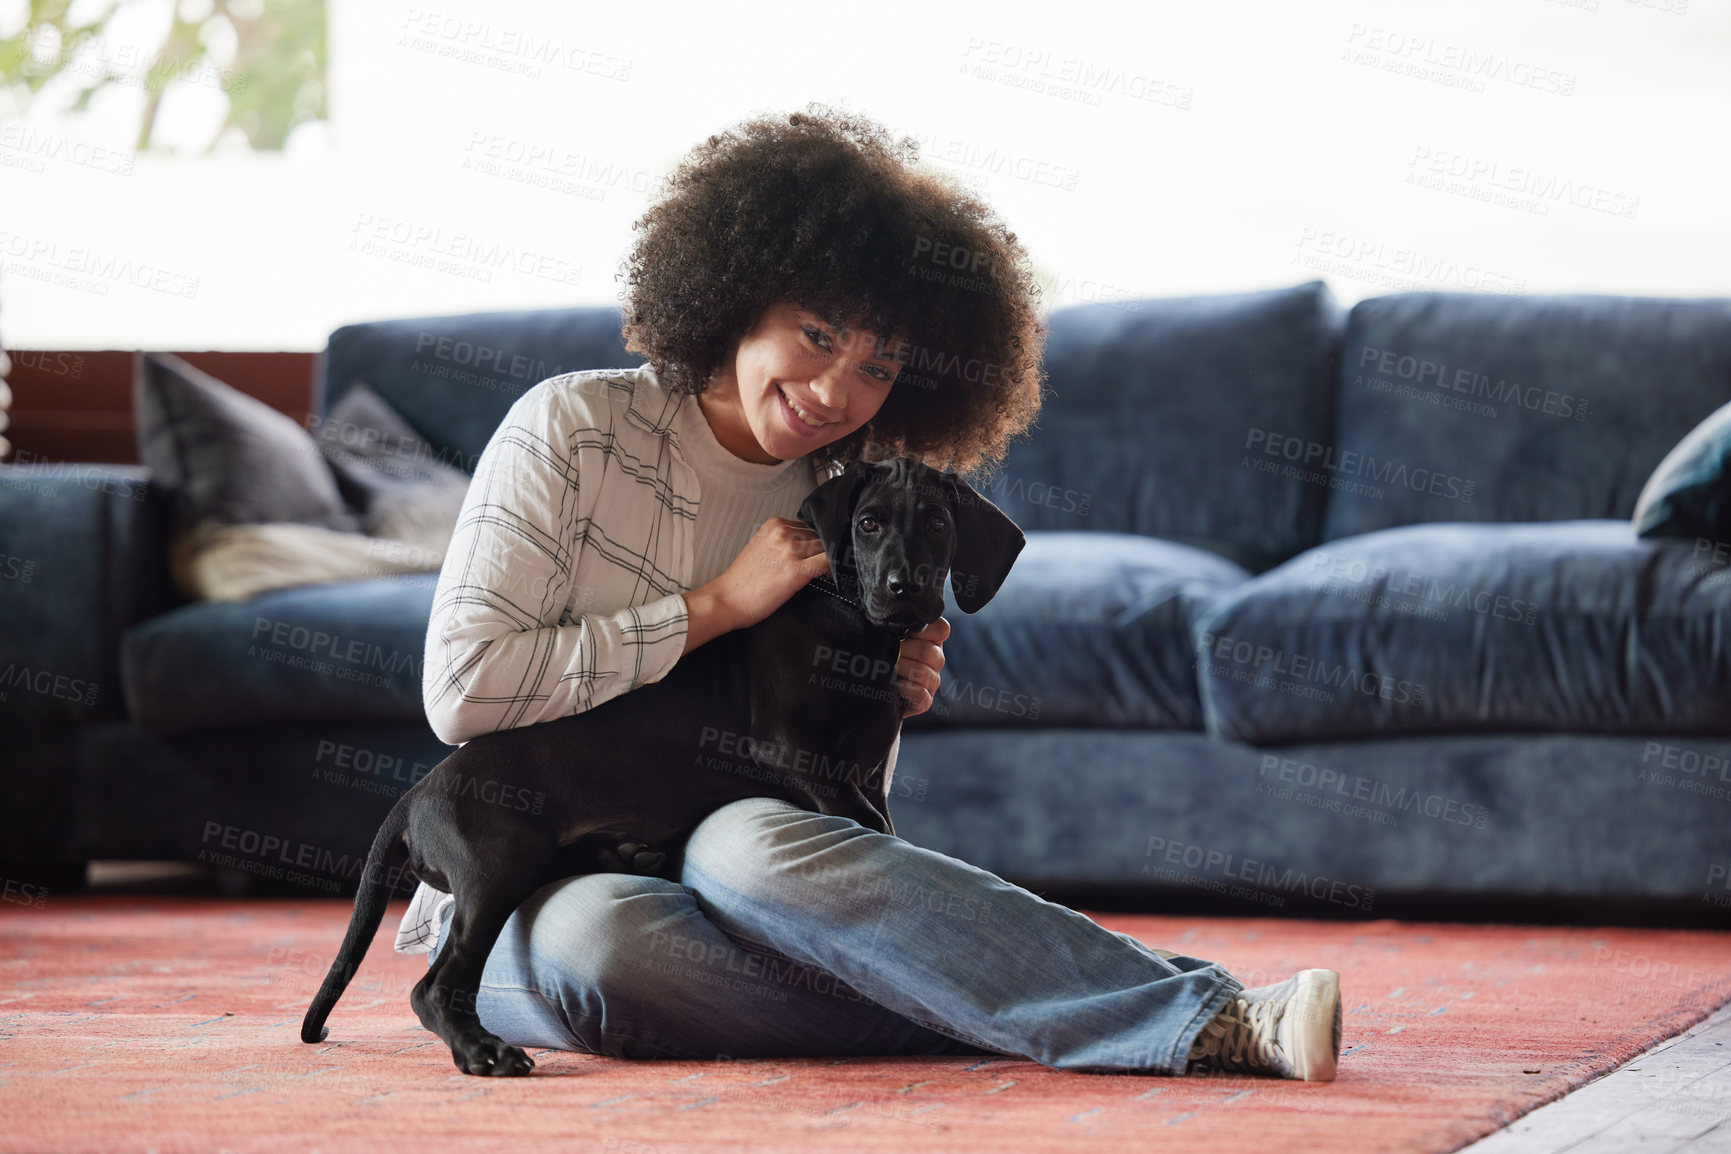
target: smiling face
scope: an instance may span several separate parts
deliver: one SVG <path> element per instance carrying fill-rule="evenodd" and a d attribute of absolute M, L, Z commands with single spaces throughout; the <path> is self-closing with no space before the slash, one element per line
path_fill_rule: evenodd
<path fill-rule="evenodd" d="M 739 344 L 732 362 L 712 376 L 708 390 L 698 395 L 701 408 L 720 444 L 741 459 L 769 465 L 792 459 L 846 436 L 870 420 L 885 402 L 899 370 L 905 342 L 863 330 L 838 326 L 791 302 L 769 307 Z"/>

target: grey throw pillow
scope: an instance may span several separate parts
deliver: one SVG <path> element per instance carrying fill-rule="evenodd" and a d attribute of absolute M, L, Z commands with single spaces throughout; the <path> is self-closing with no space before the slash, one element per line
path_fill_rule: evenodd
<path fill-rule="evenodd" d="M 360 528 L 358 518 L 349 510 L 330 468 L 305 430 L 290 417 L 169 354 L 139 353 L 134 366 L 134 405 L 139 458 L 151 470 L 155 481 L 175 494 L 175 530 L 182 533 L 201 523 L 240 524 L 287 522 L 351 531 Z"/>
<path fill-rule="evenodd" d="M 1713 412 L 1681 440 L 1660 463 L 1641 490 L 1632 520 L 1638 536 L 1695 538 L 1720 543 L 1731 541 L 1731 403 Z"/>
<path fill-rule="evenodd" d="M 368 384 L 357 380 L 324 417 L 310 420 L 312 434 L 334 473 L 344 495 L 361 519 L 361 529 L 369 535 L 416 541 L 442 549 L 449 539 L 471 479 L 467 473 L 450 463 Z"/>

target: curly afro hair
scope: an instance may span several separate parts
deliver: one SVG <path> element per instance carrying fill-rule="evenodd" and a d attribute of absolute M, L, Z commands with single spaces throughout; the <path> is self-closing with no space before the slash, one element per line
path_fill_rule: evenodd
<path fill-rule="evenodd" d="M 1042 404 L 1045 327 L 1038 311 L 1039 292 L 1026 251 L 990 208 L 943 175 L 918 167 L 918 143 L 909 137 L 892 142 L 883 128 L 869 119 L 811 103 L 803 113 L 754 119 L 699 144 L 671 174 L 658 200 L 633 227 L 641 232 L 623 268 L 626 348 L 649 359 L 667 388 L 700 394 L 769 307 L 788 300 L 839 325 L 908 339 L 895 385 L 872 421 L 814 452 L 826 464 L 907 456 L 970 475 L 998 466 L 1009 443 L 1033 425 Z"/>

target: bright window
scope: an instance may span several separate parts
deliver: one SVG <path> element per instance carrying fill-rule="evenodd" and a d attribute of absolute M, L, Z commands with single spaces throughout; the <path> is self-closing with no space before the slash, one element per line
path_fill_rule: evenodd
<path fill-rule="evenodd" d="M 856 110 L 923 142 L 927 158 L 982 192 L 1030 247 L 1052 307 L 1088 300 L 1269 288 L 1322 277 L 1343 301 L 1403 289 L 1731 296 L 1731 158 L 1721 141 L 1731 110 L 1731 6 L 1717 0 L 1483 0 L 1443 3 L 1249 1 L 1227 5 L 1075 2 L 1018 6 L 752 4 L 435 3 L 121 0 L 104 49 L 143 66 L 175 15 L 200 28 L 203 68 L 161 86 L 150 151 L 134 154 L 148 85 L 112 84 L 79 113 L 46 96 L 0 107 L 0 334 L 11 347 L 316 350 L 334 326 L 360 319 L 617 302 L 616 271 L 656 185 L 690 145 L 757 112 L 794 110 L 815 99 Z M 235 27 L 292 9 L 327 11 L 325 89 L 285 88 L 277 103 L 304 116 L 275 151 L 248 146 L 273 113 L 230 124 L 221 71 L 249 46 L 214 17 L 233 11 Z M 20 36 L 30 21 L 26 0 L 0 0 L 0 38 Z"/>

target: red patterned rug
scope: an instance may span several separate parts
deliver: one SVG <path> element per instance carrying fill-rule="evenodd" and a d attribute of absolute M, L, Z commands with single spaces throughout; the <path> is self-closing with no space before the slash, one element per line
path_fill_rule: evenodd
<path fill-rule="evenodd" d="M 1310 965 L 1340 970 L 1345 1004 L 1344 1054 L 1335 1084 L 1306 1084 L 1251 1077 L 1176 1078 L 1058 1073 L 1024 1060 L 975 1058 L 632 1062 L 540 1051 L 534 1076 L 507 1081 L 458 1074 L 445 1047 L 420 1027 L 405 1001 L 425 962 L 388 951 L 401 904 L 393 906 L 357 978 L 331 1020 L 331 1041 L 314 1047 L 298 1042 L 298 1025 L 351 912 L 348 902 L 62 896 L 38 910 L 0 905 L 0 1151 L 211 1151 L 546 1150 L 654 1154 L 694 1151 L 1097 1151 L 1101 1149 L 1452 1151 L 1685 1029 L 1731 998 L 1731 934 L 1701 932 L 1112 916 L 1098 918 L 1151 944 L 1218 961 L 1256 985 Z"/>

